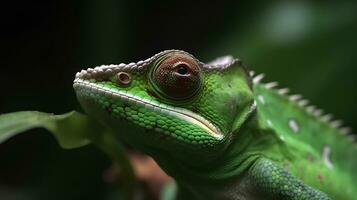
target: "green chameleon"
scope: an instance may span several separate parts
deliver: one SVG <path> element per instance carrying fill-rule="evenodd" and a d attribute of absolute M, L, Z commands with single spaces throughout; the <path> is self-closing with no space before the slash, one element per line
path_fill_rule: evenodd
<path fill-rule="evenodd" d="M 177 185 L 177 199 L 306 199 L 357 199 L 357 149 L 351 138 L 343 136 L 349 130 L 339 129 L 340 121 L 330 122 L 330 115 L 321 116 L 322 111 L 306 105 L 307 100 L 301 100 L 299 95 L 286 95 L 288 89 L 274 89 L 275 83 L 259 83 L 263 76 L 249 72 L 239 60 L 229 56 L 221 57 L 209 63 L 203 63 L 188 53 L 178 50 L 168 50 L 159 53 L 148 59 L 136 63 L 113 65 L 105 65 L 80 71 L 75 75 L 74 86 L 79 102 L 88 114 L 117 131 L 120 140 L 153 157 L 166 173 L 175 178 Z"/>

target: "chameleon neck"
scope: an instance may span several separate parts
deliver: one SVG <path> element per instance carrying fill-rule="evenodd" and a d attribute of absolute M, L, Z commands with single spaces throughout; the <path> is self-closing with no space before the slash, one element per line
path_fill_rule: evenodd
<path fill-rule="evenodd" d="M 183 195 L 181 199 L 193 198 L 198 199 L 223 198 L 222 195 L 230 197 L 228 190 L 236 190 L 233 188 L 244 187 L 243 179 L 244 173 L 254 162 L 254 161 L 260 157 L 262 148 L 269 148 L 266 137 L 261 134 L 265 134 L 259 127 L 256 115 L 256 111 L 254 111 L 241 127 L 232 134 L 231 142 L 218 158 L 209 163 L 205 163 L 201 166 L 189 166 L 185 164 L 176 162 L 165 157 L 161 157 L 156 154 L 153 157 L 164 170 L 170 175 L 175 178 L 179 188 L 179 195 Z M 168 159 L 171 162 L 167 162 Z M 201 162 L 198 159 L 197 162 Z"/>

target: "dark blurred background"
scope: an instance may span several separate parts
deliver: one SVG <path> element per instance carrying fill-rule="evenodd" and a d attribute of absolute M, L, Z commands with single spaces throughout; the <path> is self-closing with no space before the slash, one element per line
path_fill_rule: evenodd
<path fill-rule="evenodd" d="M 74 109 L 80 110 L 72 88 L 73 75 L 81 69 L 102 64 L 129 62 L 145 59 L 162 50 L 175 48 L 185 50 L 193 54 L 201 60 L 206 61 L 225 54 L 231 54 L 242 59 L 247 66 L 258 72 L 264 72 L 267 76 L 267 81 L 278 81 L 282 87 L 289 87 L 295 93 L 300 93 L 312 102 L 329 113 L 333 113 L 336 118 L 343 119 L 348 126 L 357 129 L 356 83 L 357 63 L 357 1 L 254 1 L 243 0 L 219 1 L 170 1 L 160 0 L 146 1 L 120 0 L 84 1 L 55 0 L 31 1 L 20 0 L 3 2 L 1 6 L 1 30 L 0 113 L 24 110 L 37 110 L 56 113 L 63 113 Z M 36 129 L 16 137 L 0 145 L 0 199 L 10 200 L 51 199 L 113 199 L 118 196 L 113 185 L 106 182 L 103 177 L 111 163 L 101 152 L 91 146 L 73 150 L 61 150 L 51 135 L 40 129 Z"/>

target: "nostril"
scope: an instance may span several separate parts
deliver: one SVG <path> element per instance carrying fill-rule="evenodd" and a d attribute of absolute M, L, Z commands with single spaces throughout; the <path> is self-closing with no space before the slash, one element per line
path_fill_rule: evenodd
<path fill-rule="evenodd" d="M 130 74 L 129 74 L 125 72 L 120 72 L 116 75 L 117 77 L 117 83 L 122 86 L 128 86 L 131 82 L 131 78 Z"/>

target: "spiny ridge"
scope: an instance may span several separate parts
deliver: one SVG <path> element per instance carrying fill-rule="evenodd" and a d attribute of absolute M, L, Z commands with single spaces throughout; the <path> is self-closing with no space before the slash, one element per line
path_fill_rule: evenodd
<path fill-rule="evenodd" d="M 342 135 L 346 135 L 347 139 L 354 143 L 354 144 L 357 149 L 357 137 L 354 133 L 353 135 L 350 127 L 344 127 L 343 125 L 343 121 L 341 120 L 334 120 L 332 114 L 325 114 L 324 115 L 323 110 L 317 108 L 313 105 L 309 105 L 309 101 L 306 99 L 304 99 L 302 95 L 296 94 L 290 95 L 288 94 L 290 90 L 287 88 L 283 88 L 279 89 L 275 89 L 277 93 L 278 94 L 286 97 L 293 103 L 305 109 L 305 111 L 315 117 L 316 119 L 329 124 L 331 127 L 337 129 L 340 134 Z M 279 84 L 276 82 L 262 83 L 262 81 L 265 75 L 263 74 L 257 74 L 253 71 L 250 71 L 249 74 L 254 84 L 262 84 L 265 88 L 270 89 L 271 89 L 277 86 Z"/>

